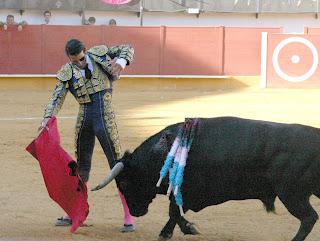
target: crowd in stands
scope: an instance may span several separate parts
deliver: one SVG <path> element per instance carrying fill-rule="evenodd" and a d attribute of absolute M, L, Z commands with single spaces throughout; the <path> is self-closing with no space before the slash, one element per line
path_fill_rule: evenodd
<path fill-rule="evenodd" d="M 44 24 L 50 24 L 51 16 L 52 15 L 50 11 L 48 10 L 46 10 L 46 12 L 45 10 L 43 14 L 44 18 Z"/>
<path fill-rule="evenodd" d="M 24 28 L 22 27 L 28 25 L 27 21 L 24 21 L 16 22 L 14 18 L 14 15 L 10 14 L 8 16 L 7 14 L 6 21 L 4 22 L 0 21 L 0 29 L 2 26 L 3 30 L 7 30 L 9 26 L 16 26 L 18 31 L 20 31 Z M 80 11 L 79 14 L 81 18 L 81 24 L 84 25 L 95 25 L 96 23 L 96 18 L 92 16 L 91 16 L 87 19 L 86 19 L 84 11 Z M 51 24 L 51 19 L 52 15 L 51 11 L 47 10 L 43 12 L 43 24 L 47 25 Z M 116 20 L 114 19 L 110 19 L 107 23 L 107 25 L 112 26 L 116 26 L 117 24 Z"/>
<path fill-rule="evenodd" d="M 82 18 L 82 24 L 85 25 L 95 25 L 96 23 L 96 18 L 92 16 L 91 16 L 87 19 L 86 20 L 85 14 L 82 10 L 80 13 L 80 15 Z M 108 23 L 109 26 L 116 26 L 117 24 L 115 19 L 110 19 Z"/>
<path fill-rule="evenodd" d="M 109 26 L 116 26 L 117 24 L 116 20 L 114 19 L 110 19 L 109 22 Z"/>
<path fill-rule="evenodd" d="M 27 23 L 26 21 L 16 22 L 13 15 L 9 14 L 8 16 L 7 14 L 6 20 L 5 22 L 1 22 L 0 20 L 0 26 L 2 26 L 4 30 L 7 30 L 9 26 L 17 26 L 18 31 L 20 31 L 24 28 L 22 27 L 28 24 Z"/>

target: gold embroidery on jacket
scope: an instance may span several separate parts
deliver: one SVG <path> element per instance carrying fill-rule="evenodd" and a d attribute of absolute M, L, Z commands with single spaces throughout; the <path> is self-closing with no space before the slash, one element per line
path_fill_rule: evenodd
<path fill-rule="evenodd" d="M 120 159 L 121 157 L 121 147 L 118 133 L 117 126 L 115 120 L 115 115 L 112 107 L 111 98 L 112 97 L 110 93 L 108 91 L 104 96 L 104 117 L 107 130 L 113 143 L 116 154 L 116 159 Z"/>
<path fill-rule="evenodd" d="M 46 108 L 44 117 L 50 117 L 58 113 L 65 99 L 70 83 L 74 88 L 76 93 L 75 97 L 79 104 L 82 104 L 91 102 L 89 95 L 103 90 L 111 88 L 110 81 L 105 73 L 105 72 L 109 73 L 111 79 L 112 78 L 111 67 L 110 59 L 114 57 L 126 59 L 128 66 L 133 61 L 134 49 L 129 45 L 124 45 L 114 46 L 109 48 L 103 44 L 89 49 L 88 53 L 92 60 L 94 70 L 92 74 L 92 78 L 89 82 L 81 75 L 80 69 L 70 63 L 63 65 L 57 73 L 58 82 L 50 100 Z M 103 70 L 100 70 L 102 66 Z"/>
<path fill-rule="evenodd" d="M 66 82 L 64 81 L 69 81 L 72 77 L 72 66 L 71 68 L 70 64 L 66 64 L 61 67 L 61 68 L 57 73 L 57 79 L 59 79 L 61 81 Z"/>
<path fill-rule="evenodd" d="M 83 124 L 84 118 L 84 114 L 85 116 L 84 110 L 85 106 L 84 105 L 80 105 L 79 108 L 79 110 L 75 127 L 75 139 L 74 143 L 75 153 L 75 157 L 77 161 L 78 159 L 78 154 L 77 149 L 78 145 L 77 145 L 79 137 L 79 135 L 81 128 Z"/>
<path fill-rule="evenodd" d="M 57 114 L 61 108 L 62 106 L 68 91 L 66 85 L 67 87 L 67 82 L 63 82 L 59 80 L 58 79 L 58 83 L 57 83 L 54 91 L 45 109 L 44 116 L 44 118 L 49 117 L 50 117 Z"/>

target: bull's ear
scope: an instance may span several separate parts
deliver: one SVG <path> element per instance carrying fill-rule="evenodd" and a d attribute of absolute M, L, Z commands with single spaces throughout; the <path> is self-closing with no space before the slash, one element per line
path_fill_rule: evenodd
<path fill-rule="evenodd" d="M 155 144 L 153 147 L 153 151 L 157 153 L 165 153 L 169 151 L 167 150 L 170 150 L 172 144 L 174 139 L 173 133 L 171 131 L 167 130 L 166 130 L 161 133 L 160 138 Z"/>
<path fill-rule="evenodd" d="M 168 130 L 167 129 L 164 133 L 167 145 L 168 148 L 170 149 L 173 142 L 175 138 L 174 133 L 173 135 L 172 131 Z"/>

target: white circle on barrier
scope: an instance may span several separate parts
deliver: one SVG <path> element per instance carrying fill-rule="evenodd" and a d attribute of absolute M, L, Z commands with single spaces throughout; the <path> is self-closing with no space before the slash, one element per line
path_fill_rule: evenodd
<path fill-rule="evenodd" d="M 319 59 L 318 53 L 316 47 L 308 40 L 304 38 L 300 37 L 291 37 L 281 41 L 276 47 L 273 53 L 272 60 L 274 68 L 277 74 L 283 79 L 292 82 L 301 82 L 308 79 L 309 78 L 313 75 L 317 68 Z M 311 67 L 305 74 L 298 76 L 290 76 L 283 72 L 279 65 L 278 58 L 279 58 L 279 54 L 283 47 L 290 43 L 295 43 L 293 42 L 301 43 L 305 45 L 311 50 L 313 57 L 313 62 Z M 291 59 L 292 62 L 295 63 L 294 61 L 299 61 L 296 63 L 300 62 L 300 57 L 296 55 L 293 55 Z"/>
<path fill-rule="evenodd" d="M 291 62 L 295 64 L 299 63 L 300 61 L 300 56 L 297 55 L 293 55 L 291 58 Z"/>

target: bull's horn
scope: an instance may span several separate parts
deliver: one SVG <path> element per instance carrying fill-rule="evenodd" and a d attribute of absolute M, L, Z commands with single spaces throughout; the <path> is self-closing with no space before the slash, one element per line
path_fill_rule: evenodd
<path fill-rule="evenodd" d="M 104 187 L 110 183 L 122 170 L 124 166 L 125 165 L 121 162 L 118 162 L 112 169 L 107 177 L 94 188 L 90 190 L 93 191 L 95 191 L 100 189 Z"/>

